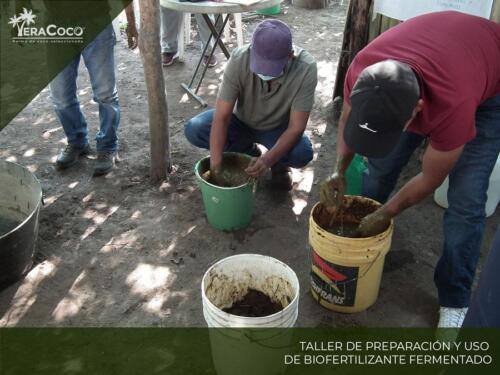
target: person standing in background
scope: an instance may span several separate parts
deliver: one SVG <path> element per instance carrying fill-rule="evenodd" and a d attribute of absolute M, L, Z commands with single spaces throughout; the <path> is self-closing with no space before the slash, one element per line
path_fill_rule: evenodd
<path fill-rule="evenodd" d="M 180 31 L 182 17 L 184 17 L 184 13 L 161 6 L 160 5 L 161 27 L 161 40 L 162 62 L 163 66 L 171 66 L 178 57 L 178 38 Z M 197 23 L 202 46 L 205 46 L 211 34 L 211 33 L 209 28 L 201 13 L 197 13 L 195 16 Z M 202 62 L 210 68 L 216 66 L 218 62 L 215 56 L 205 55 Z M 214 40 L 212 38 L 209 48 L 207 48 L 206 53 L 209 53 L 214 44 Z"/>
<path fill-rule="evenodd" d="M 91 148 L 89 144 L 87 122 L 81 110 L 77 95 L 77 87 L 76 83 L 80 61 L 82 56 L 88 71 L 93 93 L 93 98 L 99 107 L 100 128 L 96 136 L 96 143 L 97 157 L 94 169 L 94 175 L 103 175 L 109 173 L 114 167 L 117 156 L 118 142 L 117 133 L 120 121 L 120 109 L 116 85 L 115 70 L 114 49 L 116 38 L 110 19 L 108 26 L 73 59 L 49 84 L 51 98 L 57 115 L 62 125 L 67 138 L 67 146 L 61 151 L 56 160 L 56 166 L 60 169 L 68 168 L 76 164 L 80 156 L 91 153 Z M 127 32 L 129 46 L 132 50 L 137 47 L 138 36 L 132 4 L 128 5 L 126 12 L 128 25 Z M 56 11 L 63 12 L 63 4 L 54 5 Z"/>

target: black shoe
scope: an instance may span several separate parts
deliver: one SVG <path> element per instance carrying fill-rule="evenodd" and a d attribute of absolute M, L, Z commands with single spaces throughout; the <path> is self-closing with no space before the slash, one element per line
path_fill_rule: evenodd
<path fill-rule="evenodd" d="M 114 168 L 117 156 L 116 152 L 98 152 L 94 170 L 94 176 L 104 175 L 110 172 Z"/>
<path fill-rule="evenodd" d="M 208 68 L 212 68 L 216 66 L 218 63 L 218 61 L 214 55 L 212 55 L 209 59 L 209 56 L 204 56 L 203 59 L 203 63 L 204 65 L 208 65 Z"/>
<path fill-rule="evenodd" d="M 92 151 L 88 144 L 82 147 L 77 147 L 73 145 L 68 144 L 65 149 L 61 151 L 56 160 L 56 166 L 61 169 L 64 169 L 73 166 L 78 160 L 80 156 L 90 154 Z"/>
<path fill-rule="evenodd" d="M 271 187 L 276 190 L 285 191 L 291 191 L 293 186 L 291 176 L 290 177 L 291 169 L 288 167 L 286 167 L 279 165 L 271 168 L 271 173 L 272 175 L 270 183 Z"/>

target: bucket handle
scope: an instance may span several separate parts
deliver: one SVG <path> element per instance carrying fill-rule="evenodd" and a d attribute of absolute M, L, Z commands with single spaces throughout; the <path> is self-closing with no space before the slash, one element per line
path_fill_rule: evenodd
<path fill-rule="evenodd" d="M 264 348 L 269 349 L 290 349 L 294 347 L 293 343 L 288 345 L 278 346 L 267 345 L 265 344 L 260 340 L 254 339 L 249 332 L 244 331 L 243 336 L 247 339 L 249 343 L 252 343 Z M 285 328 L 277 328 L 280 332 L 273 336 L 266 338 L 266 340 L 272 339 L 281 335 L 281 330 L 287 330 L 292 328 L 293 327 L 289 327 Z M 237 340 L 238 339 L 225 335 L 222 333 L 227 339 L 233 340 Z M 235 330 L 240 330 L 236 328 L 235 328 Z M 234 328 L 230 328 L 228 329 L 232 329 Z M 226 329 L 228 328 L 223 328 Z M 266 328 L 261 328 L 264 329 Z"/>
<path fill-rule="evenodd" d="M 294 344 L 287 345 L 281 346 L 274 346 L 263 344 L 261 341 L 253 339 L 249 333 L 244 333 L 244 335 L 249 342 L 257 344 L 257 345 L 267 349 L 290 349 L 294 347 Z M 280 335 L 279 333 L 274 336 L 273 336 L 269 338 L 273 338 L 278 336 Z M 284 328 L 287 329 L 291 329 L 289 328 Z"/>
<path fill-rule="evenodd" d="M 368 273 L 371 268 L 376 262 L 381 254 L 381 252 L 379 251 L 372 262 L 371 263 L 363 274 L 356 277 L 355 277 L 341 281 L 335 283 L 331 282 L 325 282 L 326 284 L 332 288 L 336 289 L 337 285 L 341 285 L 349 283 L 357 280 L 362 278 Z M 326 274 L 324 269 L 323 267 L 319 267 L 323 274 Z M 311 255 L 311 264 L 314 264 L 314 260 Z"/>

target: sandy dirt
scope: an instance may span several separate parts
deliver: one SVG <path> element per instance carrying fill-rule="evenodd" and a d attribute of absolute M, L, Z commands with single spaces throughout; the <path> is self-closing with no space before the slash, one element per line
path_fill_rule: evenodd
<path fill-rule="evenodd" d="M 387 257 L 378 302 L 365 312 L 350 315 L 333 313 L 319 306 L 311 297 L 309 289 L 310 251 L 308 244 L 308 222 L 310 210 L 318 199 L 318 187 L 333 165 L 336 127 L 331 121 L 333 83 L 340 51 L 346 6 L 333 1 L 327 9 L 311 11 L 296 9 L 285 3 L 278 18 L 293 26 L 294 43 L 309 50 L 318 62 L 319 82 L 315 104 L 307 131 L 314 145 L 315 160 L 303 170 L 293 170 L 294 190 L 288 194 L 275 194 L 261 182 L 256 198 L 255 216 L 249 228 L 231 233 L 218 231 L 208 226 L 193 171 L 194 163 L 208 153 L 188 145 L 183 133 L 184 122 L 202 109 L 187 97 L 179 85 L 187 80 L 200 53 L 197 43 L 188 47 L 185 61 L 164 69 L 167 84 L 172 153 L 176 171 L 160 187 L 149 182 L 149 138 L 146 94 L 140 55 L 126 49 L 122 41 L 116 48 L 118 83 L 122 113 L 120 140 L 121 161 L 114 172 L 103 178 L 92 178 L 93 159 L 85 159 L 68 171 L 57 171 L 52 164 L 65 142 L 63 131 L 55 116 L 46 88 L 0 134 L 0 158 L 27 165 L 37 176 L 43 185 L 45 204 L 41 212 L 39 237 L 35 266 L 25 279 L 0 292 L 0 326 L 204 326 L 201 304 L 200 283 L 206 268 L 221 258 L 240 253 L 268 254 L 285 262 L 297 272 L 301 286 L 298 324 L 302 326 L 432 326 L 436 324 L 438 307 L 436 290 L 433 283 L 433 270 L 442 246 L 441 209 L 429 198 L 416 207 L 409 209 L 397 218 L 392 248 Z M 93 137 L 98 126 L 98 114 L 85 68 L 81 67 L 78 83 L 78 93 Z M 209 72 L 200 92 L 213 105 L 224 63 Z M 499 216 L 498 212 L 487 221 L 483 251 L 489 248 Z M 414 158 L 401 177 L 405 181 L 419 170 L 418 158 Z M 246 41 L 262 15 L 243 22 Z M 218 53 L 221 62 L 225 59 Z"/>

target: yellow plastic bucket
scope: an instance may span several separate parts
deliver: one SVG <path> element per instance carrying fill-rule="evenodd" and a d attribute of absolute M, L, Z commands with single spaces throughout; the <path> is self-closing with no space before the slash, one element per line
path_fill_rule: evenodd
<path fill-rule="evenodd" d="M 312 267 L 311 274 L 311 292 L 314 299 L 324 307 L 337 312 L 351 313 L 363 311 L 372 305 L 377 300 L 385 257 L 390 248 L 393 230 L 393 223 L 382 233 L 372 237 L 364 238 L 350 238 L 335 235 L 321 228 L 315 219 L 315 214 L 322 204 L 318 203 L 311 209 L 309 235 L 309 241 L 311 248 Z M 367 198 L 356 196 L 345 196 L 344 203 L 347 207 L 354 202 L 370 202 L 379 206 L 379 203 Z"/>

